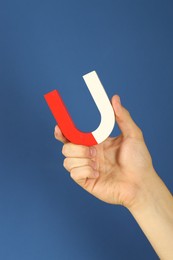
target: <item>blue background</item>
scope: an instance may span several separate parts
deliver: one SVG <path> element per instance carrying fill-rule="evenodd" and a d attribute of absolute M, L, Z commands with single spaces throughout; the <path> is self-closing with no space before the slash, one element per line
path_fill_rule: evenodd
<path fill-rule="evenodd" d="M 82 75 L 96 69 L 110 99 L 115 94 L 119 94 L 125 107 L 129 110 L 134 119 L 142 129 L 148 147 L 151 153 L 155 168 L 170 190 L 173 191 L 172 166 L 173 143 L 172 139 L 173 125 L 172 121 L 173 101 L 173 5 L 172 1 L 145 0 L 141 1 L 103 0 L 72 1 L 62 0 L 15 0 L 0 0 L 0 7 L 0 152 L 0 259 L 5 260 L 53 260 L 57 259 L 68 260 L 99 260 L 158 259 L 154 251 L 128 210 L 120 206 L 114 206 L 103 202 L 93 197 L 75 183 L 63 167 L 62 144 L 54 139 L 54 131 L 55 121 L 46 104 L 43 95 L 54 89 L 59 90 L 78 128 L 84 131 L 92 131 L 98 126 L 100 119 L 99 113 L 84 83 Z M 116 125 L 111 136 L 119 135 L 119 131 Z"/>

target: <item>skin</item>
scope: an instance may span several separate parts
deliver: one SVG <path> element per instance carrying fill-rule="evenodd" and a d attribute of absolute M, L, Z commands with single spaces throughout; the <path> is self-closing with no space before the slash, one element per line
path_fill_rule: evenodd
<path fill-rule="evenodd" d="M 100 144 L 90 147 L 70 143 L 63 135 L 58 126 L 55 127 L 55 138 L 63 143 L 62 152 L 65 157 L 64 162 L 64 166 L 74 181 L 84 189 L 99 199 L 107 203 L 122 205 L 128 209 L 134 217 L 152 245 L 159 257 L 166 260 L 173 259 L 173 199 L 171 194 L 154 169 L 151 156 L 145 143 L 143 134 L 141 130 L 136 124 L 128 111 L 122 104 L 118 95 L 114 95 L 111 100 L 118 126 L 121 131 L 120 135 L 116 137 L 110 137 Z"/>

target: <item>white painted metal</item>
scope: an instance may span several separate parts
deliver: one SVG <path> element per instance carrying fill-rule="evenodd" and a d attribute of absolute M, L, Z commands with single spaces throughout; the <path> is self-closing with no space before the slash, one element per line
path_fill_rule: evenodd
<path fill-rule="evenodd" d="M 93 135 L 98 144 L 99 143 L 100 143 L 106 139 L 111 133 L 114 127 L 115 121 L 115 116 L 114 111 L 109 99 L 103 86 L 96 72 L 97 71 L 93 71 L 89 73 L 88 73 L 83 76 L 83 78 L 95 102 L 101 115 L 101 120 L 100 124 L 96 130 L 92 132 Z"/>

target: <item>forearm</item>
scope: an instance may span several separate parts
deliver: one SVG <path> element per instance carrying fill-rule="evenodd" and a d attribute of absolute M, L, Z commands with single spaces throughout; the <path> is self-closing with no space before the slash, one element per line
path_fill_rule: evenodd
<path fill-rule="evenodd" d="M 144 201 L 142 204 L 141 202 L 132 208 L 129 209 L 132 214 L 141 228 L 148 239 L 161 260 L 173 260 L 173 198 L 166 186 L 157 174 L 153 174 L 151 184 L 146 185 L 144 193 Z"/>

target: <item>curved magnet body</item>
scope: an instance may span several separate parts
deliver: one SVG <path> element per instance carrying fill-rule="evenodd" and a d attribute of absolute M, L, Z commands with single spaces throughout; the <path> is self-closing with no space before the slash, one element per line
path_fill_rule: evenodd
<path fill-rule="evenodd" d="M 90 146 L 98 144 L 102 142 L 109 136 L 113 129 L 115 122 L 115 118 L 114 111 L 107 95 L 95 71 L 93 71 L 84 75 L 83 78 L 90 92 L 101 115 L 101 121 L 98 127 L 95 131 L 91 132 L 83 132 L 77 129 L 70 115 L 66 106 L 57 90 L 54 90 L 44 95 L 44 97 L 56 121 L 64 136 L 71 142 L 77 144 L 83 145 Z"/>

